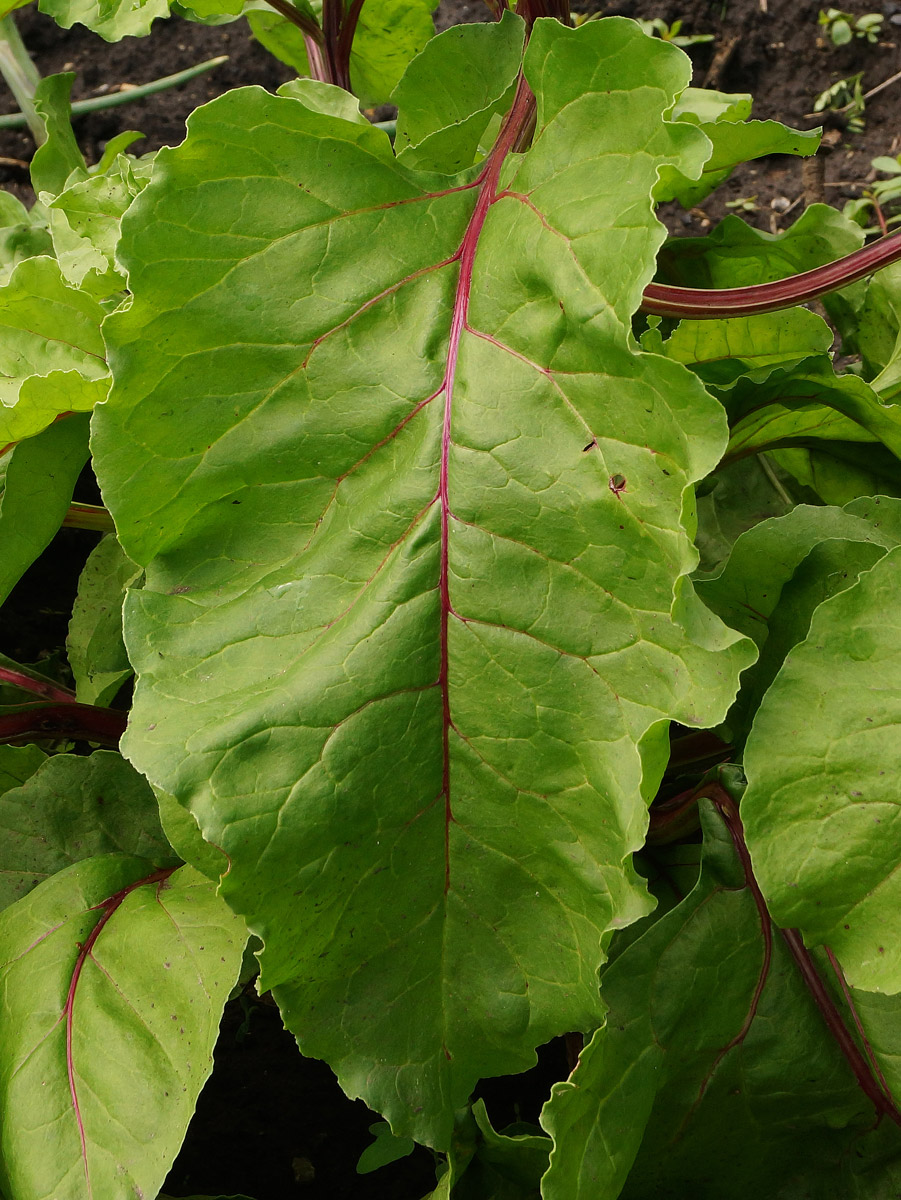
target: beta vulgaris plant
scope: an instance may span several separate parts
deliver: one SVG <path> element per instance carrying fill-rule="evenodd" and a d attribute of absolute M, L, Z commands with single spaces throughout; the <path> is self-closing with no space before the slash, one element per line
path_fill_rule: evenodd
<path fill-rule="evenodd" d="M 68 125 L 68 76 L 38 82 L 33 100 L 46 134 L 32 167 L 37 206 L 0 196 L 1 593 L 4 597 L 62 524 L 109 530 L 87 560 L 70 626 L 67 667 L 1 663 L 0 1191 L 6 1200 L 156 1198 L 207 1077 L 223 1005 L 237 984 L 271 993 L 303 1053 L 328 1061 L 344 1089 L 386 1118 L 368 1167 L 420 1142 L 437 1152 L 436 1198 L 584 1200 L 890 1198 L 901 1188 L 901 872 L 901 620 L 901 236 L 869 244 L 856 223 L 818 204 L 775 237 L 728 216 L 707 238 L 667 240 L 655 203 L 697 204 L 741 161 L 770 153 L 813 154 L 818 136 L 749 119 L 751 98 L 692 89 L 686 55 L 622 17 L 569 25 L 563 6 L 534 0 L 423 42 L 391 36 L 429 13 L 408 0 L 326 1 L 321 13 L 280 0 L 273 16 L 242 9 L 308 79 L 227 93 L 193 113 L 183 145 L 135 159 L 122 139 L 89 169 Z M 526 1071 L 538 1046 L 563 1034 L 580 1053 L 571 1077 L 554 1085 L 537 1126 L 495 1130 L 473 1091 L 480 1079 Z M 63 25 L 82 20 L 110 37 L 148 31 L 155 7 L 45 5 Z M 347 87 L 399 106 L 395 141 L 367 121 Z M 106 508 L 70 504 L 74 482 L 90 454 Z M 803 304 L 819 296 L 842 341 L 844 372 L 833 362 L 833 327 Z M 199 17 L 240 15 L 206 0 Z"/>

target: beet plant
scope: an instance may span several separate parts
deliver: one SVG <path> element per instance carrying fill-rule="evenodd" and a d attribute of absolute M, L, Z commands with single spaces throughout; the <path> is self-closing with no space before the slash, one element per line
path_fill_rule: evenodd
<path fill-rule="evenodd" d="M 0 1188 L 6 1200 L 157 1197 L 207 1075 L 223 1005 L 236 983 L 270 993 L 304 1054 L 327 1060 L 342 1086 L 388 1121 L 368 1165 L 422 1143 L 437 1153 L 436 1197 L 519 1199 L 894 1197 L 901 1183 L 897 778 L 901 762 L 901 421 L 897 404 L 901 335 L 901 237 L 862 246 L 863 230 L 826 206 L 810 206 L 784 235 L 764 235 L 730 216 L 705 239 L 668 240 L 654 205 L 698 202 L 749 157 L 815 153 L 817 136 L 750 119 L 750 98 L 692 89 L 687 56 L 620 17 L 572 25 L 562 4 L 533 0 L 382 58 L 353 35 L 414 6 L 324 3 L 322 13 L 278 3 L 278 17 L 250 16 L 305 77 L 278 89 L 239 88 L 194 112 L 182 145 L 136 159 L 121 140 L 89 169 L 67 124 L 68 79 L 42 80 L 34 98 L 47 135 L 34 160 L 35 208 L 4 200 L 0 421 L 4 597 L 62 523 L 105 530 L 82 575 L 64 663 L 42 671 L 3 659 L 0 1096 Z M 541 1045 L 567 1034 L 574 1071 L 554 1086 L 537 1125 L 494 1130 L 478 1081 L 527 1071 Z M 348 88 L 379 100 L 393 69 L 396 131 L 372 126 Z M 106 507 L 70 504 L 74 482 L 90 455 Z"/>

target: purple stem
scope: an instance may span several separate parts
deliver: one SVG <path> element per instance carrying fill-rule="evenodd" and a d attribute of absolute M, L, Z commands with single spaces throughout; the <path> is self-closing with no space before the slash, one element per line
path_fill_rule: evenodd
<path fill-rule="evenodd" d="M 893 1095 L 867 1037 L 855 1005 L 841 966 L 830 947 L 824 945 L 824 949 L 841 988 L 845 1001 L 853 1019 L 864 1049 L 873 1071 L 886 1095 L 897 1108 Z"/>
<path fill-rule="evenodd" d="M 177 868 L 171 867 L 158 870 L 124 888 L 94 908 L 102 910 L 99 919 L 84 943 L 78 946 L 78 954 L 72 971 L 64 1009 L 66 1040 L 66 1067 L 71 1100 L 79 1134 L 87 1198 L 91 1200 L 93 1193 L 88 1162 L 86 1133 L 77 1090 L 74 1061 L 73 1044 L 74 1012 L 76 993 L 83 968 L 104 928 L 128 896 L 140 887 L 163 883 Z"/>
<path fill-rule="evenodd" d="M 45 680 L 37 679 L 23 672 L 0 666 L 0 682 L 5 683 L 49 700 L 70 704 L 75 701 L 75 694 L 72 690 Z"/>
<path fill-rule="evenodd" d="M 781 933 L 810 992 L 829 1030 L 847 1061 L 861 1089 L 874 1106 L 879 1116 L 886 1115 L 897 1125 L 901 1126 L 901 1116 L 892 1098 L 882 1090 L 870 1067 L 847 1028 L 832 998 L 819 974 L 811 955 L 804 945 L 799 931 L 794 929 L 782 929 Z"/>
<path fill-rule="evenodd" d="M 770 312 L 802 303 L 846 286 L 901 259 L 901 230 L 896 232 L 834 262 L 783 280 L 754 286 L 728 289 L 691 289 L 651 283 L 645 288 L 641 305 L 643 312 L 661 316 L 696 319 L 716 319 Z"/>
<path fill-rule="evenodd" d="M 0 714 L 0 744 L 65 739 L 89 741 L 116 748 L 126 727 L 127 717 L 125 713 L 92 705 L 69 702 L 62 704 L 34 704 Z"/>

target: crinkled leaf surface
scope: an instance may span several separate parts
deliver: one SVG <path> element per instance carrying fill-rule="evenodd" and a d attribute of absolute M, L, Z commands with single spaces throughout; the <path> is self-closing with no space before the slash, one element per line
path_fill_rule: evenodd
<path fill-rule="evenodd" d="M 37 435 L 17 444 L 0 459 L 0 602 L 4 601 L 25 571 L 49 544 L 61 526 L 72 497 L 74 486 L 89 456 L 87 414 L 76 414 L 54 424 Z"/>
<path fill-rule="evenodd" d="M 821 604 L 814 614 L 807 639 L 793 649 L 759 707 L 746 747 L 744 763 L 749 785 L 742 806 L 754 867 L 775 919 L 782 927 L 799 927 L 809 945 L 829 944 L 838 957 L 851 984 L 873 991 L 901 992 L 901 944 L 891 933 L 901 899 L 898 865 L 901 860 L 901 823 L 897 779 L 901 763 L 901 639 L 897 603 L 901 581 L 901 549 L 893 549 L 851 587 Z"/>
<path fill-rule="evenodd" d="M 132 674 L 122 638 L 122 608 L 126 589 L 140 574 L 139 569 L 125 554 L 114 535 L 106 535 L 92 551 L 81 574 L 66 643 L 69 663 L 75 680 L 77 699 L 83 703 L 105 705 L 111 703 L 122 684 Z"/>
<path fill-rule="evenodd" d="M 241 922 L 215 894 L 214 886 L 187 866 L 171 874 L 140 858 L 106 854 L 74 865 L 49 879 L 0 915 L 0 994 L 5 1032 L 0 1048 L 0 1100 L 5 1115 L 0 1142 L 0 1177 L 7 1200 L 122 1200 L 123 1196 L 156 1196 L 182 1140 L 200 1090 L 209 1073 L 222 1009 L 238 972 L 246 936 Z"/>
<path fill-rule="evenodd" d="M 89 411 L 106 393 L 109 381 L 100 326 L 104 313 L 98 303 L 87 294 L 67 285 L 55 260 L 47 257 L 34 257 L 20 262 L 0 294 L 0 447 L 42 431 L 61 413 Z"/>
<path fill-rule="evenodd" d="M 0 798 L 0 907 L 6 908 L 48 877 L 80 860 L 107 853 L 133 855 L 150 860 L 159 867 L 178 863 L 161 830 L 155 797 L 145 780 L 117 753 L 101 750 L 89 756 L 57 755 L 38 763 L 28 779 L 5 790 Z M 0 746 L 0 769 L 8 763 L 14 771 L 22 762 L 15 757 L 35 749 L 20 750 Z"/>
<path fill-rule="evenodd" d="M 455 25 L 437 36 L 411 63 L 391 99 L 400 107 L 395 145 L 399 159 L 407 166 L 453 174 L 473 164 L 483 134 L 494 115 L 508 111 L 522 58 L 524 24 L 507 11 L 500 23 Z"/>
<path fill-rule="evenodd" d="M 124 217 L 121 249 L 136 299 L 107 323 L 119 390 L 96 420 L 95 460 L 126 551 L 147 569 L 146 587 L 126 601 L 126 642 L 140 678 L 126 752 L 151 781 L 193 810 L 204 836 L 230 856 L 222 892 L 263 939 L 262 974 L 306 1052 L 329 1059 L 345 1089 L 388 1115 L 396 1132 L 443 1146 L 477 1076 L 526 1068 L 539 1041 L 599 1019 L 596 974 L 607 932 L 647 911 L 647 896 L 629 861 L 647 824 L 641 791 L 667 718 L 703 725 L 723 716 L 752 650 L 698 603 L 685 577 L 697 561 L 684 523 L 694 521 L 687 485 L 711 470 L 725 444 L 722 411 L 680 363 L 636 352 L 628 328 L 662 236 L 648 197 L 662 161 L 698 172 L 708 146 L 693 128 L 660 120 L 689 75 L 682 53 L 646 40 L 633 23 L 615 19 L 570 30 L 548 20 L 536 24 L 525 63 L 539 102 L 539 134 L 527 155 L 504 154 L 514 132 L 481 170 L 453 180 L 414 173 L 395 161 L 381 133 L 248 88 L 194 113 L 184 147 L 159 153 L 156 177 Z"/>
<path fill-rule="evenodd" d="M 826 1036 L 823 1022 L 780 938 L 774 936 L 770 969 L 756 1005 L 755 996 L 764 961 L 764 944 L 759 915 L 720 817 L 703 801 L 704 858 L 697 888 L 602 972 L 602 994 L 609 1007 L 605 1025 L 594 1035 L 569 1083 L 555 1085 L 541 1122 L 554 1136 L 554 1149 L 541 1194 L 548 1200 L 685 1200 L 747 1200 L 751 1196 L 819 1200 L 858 1195 L 854 1176 L 868 1171 L 873 1195 L 888 1198 L 884 1177 L 897 1182 L 897 1171 L 879 1161 L 887 1145 L 896 1164 L 901 1154 L 901 1137 L 894 1126 L 871 1136 L 874 1114 L 835 1043 Z M 889 1064 L 899 1051 L 897 1012 L 893 1026 L 883 1019 L 883 1062 Z"/>
<path fill-rule="evenodd" d="M 63 276 L 70 285 L 101 300 L 124 288 L 125 281 L 116 264 L 115 255 L 122 215 L 146 181 L 135 173 L 125 155 L 119 155 L 112 169 L 75 182 L 65 189 L 48 206 L 54 249 Z"/>
<path fill-rule="evenodd" d="M 140 37 L 148 34 L 155 19 L 168 16 L 170 0 L 39 0 L 39 11 L 48 15 L 65 30 L 77 23 L 84 25 L 108 42 L 115 42 L 127 36 Z M 222 5 L 227 8 L 227 0 Z"/>

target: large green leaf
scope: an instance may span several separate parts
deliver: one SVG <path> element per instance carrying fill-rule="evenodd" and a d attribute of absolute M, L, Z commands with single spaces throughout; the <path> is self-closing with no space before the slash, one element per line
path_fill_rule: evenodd
<path fill-rule="evenodd" d="M 898 864 L 901 853 L 901 809 L 896 783 L 901 764 L 901 635 L 896 614 L 901 577 L 901 550 L 893 549 L 851 587 L 821 604 L 814 614 L 806 640 L 793 649 L 760 705 L 747 743 L 744 762 L 749 784 L 742 806 L 756 871 L 777 923 L 801 929 L 809 945 L 829 944 L 838 956 L 852 985 L 875 991 L 901 992 L 901 942 L 889 935 L 901 901 Z"/>
<path fill-rule="evenodd" d="M 5 1019 L 0 1052 L 0 1096 L 4 1117 L 0 1146 L 0 1179 L 7 1200 L 120 1200 L 124 1196 L 156 1196 L 180 1145 L 198 1095 L 210 1071 L 221 1012 L 239 970 L 246 935 L 240 922 L 216 896 L 213 885 L 188 867 L 160 872 L 144 859 L 108 854 L 83 861 L 52 877 L 0 915 L 0 991 Z"/>
<path fill-rule="evenodd" d="M 146 586 L 126 602 L 126 642 L 140 679 L 125 751 L 155 785 L 191 809 L 204 835 L 230 857 L 222 893 L 263 939 L 262 974 L 305 1052 L 330 1060 L 346 1090 L 387 1114 L 396 1132 L 443 1146 L 477 1076 L 527 1068 L 539 1041 L 599 1019 L 596 973 L 609 932 L 647 911 L 647 893 L 630 862 L 647 826 L 645 799 L 661 773 L 667 719 L 702 725 L 722 718 L 752 650 L 697 602 L 686 577 L 695 564 L 691 482 L 708 474 L 725 445 L 723 412 L 681 364 L 635 351 L 629 326 L 662 236 L 649 196 L 661 162 L 697 173 L 708 147 L 696 130 L 660 119 L 690 74 L 683 54 L 645 38 L 631 21 L 607 20 L 572 30 L 540 20 L 530 39 L 525 68 L 539 101 L 538 134 L 528 154 L 504 154 L 516 125 L 484 168 L 450 180 L 405 169 L 381 133 L 248 88 L 194 113 L 184 147 L 160 152 L 156 176 L 124 218 L 122 250 L 135 302 L 107 322 L 117 393 L 96 419 L 96 464 L 126 552 L 147 568 Z"/>
<path fill-rule="evenodd" d="M 813 1200 L 857 1195 L 855 1176 L 864 1177 L 871 1190 L 860 1194 L 890 1198 L 901 1154 L 901 1137 L 895 1127 L 873 1136 L 874 1113 L 834 1042 L 826 1036 L 824 1023 L 778 935 L 772 939 L 772 960 L 758 997 L 765 959 L 761 919 L 722 821 L 703 801 L 704 856 L 701 877 L 694 891 L 603 971 L 602 994 L 609 1007 L 605 1026 L 596 1033 L 569 1082 L 556 1085 L 541 1121 L 555 1139 L 550 1168 L 542 1183 L 544 1200 L 685 1200 L 747 1200 L 752 1196 Z M 885 1038 L 878 1048 L 883 1069 L 890 1069 L 899 1049 L 898 1003 L 871 1026 Z"/>
<path fill-rule="evenodd" d="M 135 855 L 150 860 L 159 867 L 178 863 L 161 831 L 156 802 L 147 782 L 117 753 L 102 750 L 87 757 L 60 754 L 45 760 L 18 786 L 12 786 L 0 796 L 0 905 L 3 909 L 26 894 L 46 878 L 76 862 L 105 853 Z M 24 751 L 0 746 L 2 765 L 17 766 Z"/>
<path fill-rule="evenodd" d="M 481 138 L 493 117 L 509 109 L 522 58 L 524 24 L 507 11 L 500 23 L 453 26 L 435 38 L 412 62 L 391 98 L 399 108 L 395 147 L 401 162 L 413 168 L 455 173 L 474 163 Z"/>

